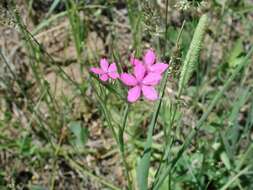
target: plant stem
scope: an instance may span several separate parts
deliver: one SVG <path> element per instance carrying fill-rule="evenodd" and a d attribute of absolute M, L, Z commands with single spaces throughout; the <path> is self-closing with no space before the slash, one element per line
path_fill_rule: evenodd
<path fill-rule="evenodd" d="M 177 162 L 185 151 L 190 145 L 192 140 L 195 136 L 197 133 L 199 129 L 203 124 L 211 112 L 222 96 L 224 92 L 228 89 L 229 85 L 230 85 L 237 75 L 243 68 L 249 64 L 249 59 L 252 55 L 253 51 L 253 47 L 252 46 L 246 57 L 242 60 L 240 65 L 236 68 L 230 77 L 226 82 L 223 87 L 214 98 L 208 107 L 207 111 L 204 113 L 196 125 L 196 126 L 191 132 L 188 136 L 178 153 L 171 163 L 171 167 L 168 167 L 161 176 L 158 180 L 155 186 L 154 185 L 154 190 L 158 190 L 169 173 L 169 172 L 175 168 Z"/>
<path fill-rule="evenodd" d="M 69 155 L 64 154 L 64 158 L 69 162 L 70 166 L 76 169 L 82 176 L 87 176 L 100 183 L 107 187 L 112 189 L 113 190 L 121 190 L 121 189 L 112 184 L 105 179 L 99 176 L 97 176 L 91 172 L 85 169 L 81 166 L 75 161 L 68 156 Z M 86 177 L 84 178 L 87 179 Z"/>
<path fill-rule="evenodd" d="M 125 169 L 127 178 L 128 185 L 128 189 L 131 190 L 132 190 L 132 181 L 130 175 L 128 171 L 128 166 L 125 153 L 124 134 L 125 129 L 127 121 L 128 114 L 129 110 L 129 105 L 127 102 L 126 107 L 124 111 L 123 117 L 122 126 L 119 132 L 119 143 L 121 155 Z"/>

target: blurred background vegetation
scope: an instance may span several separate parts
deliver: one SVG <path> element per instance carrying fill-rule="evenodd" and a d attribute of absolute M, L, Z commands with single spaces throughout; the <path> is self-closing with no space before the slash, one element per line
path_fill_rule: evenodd
<path fill-rule="evenodd" d="M 124 165 L 110 129 L 121 125 L 125 109 L 124 93 L 113 85 L 102 85 L 89 75 L 88 67 L 98 65 L 100 57 L 106 57 L 111 61 L 115 61 L 123 71 L 129 69 L 129 56 L 133 51 L 138 58 L 148 48 L 153 48 L 161 59 L 168 63 L 173 58 L 173 62 L 170 66 L 170 75 L 154 135 L 151 176 L 154 176 L 164 149 L 167 145 L 171 146 L 170 152 L 172 158 L 176 154 L 190 132 L 198 123 L 203 114 L 209 112 L 186 152 L 181 156 L 169 180 L 160 189 L 214 190 L 213 189 L 249 190 L 253 189 L 253 80 L 253 70 L 252 57 L 237 73 L 236 77 L 230 78 L 244 60 L 253 42 L 253 0 L 195 0 L 168 1 L 168 12 L 166 16 L 166 1 L 160 0 L 108 0 L 12 0 L 0 0 L 0 185 L 0 189 L 30 189 L 35 190 L 58 189 L 128 189 Z M 123 138 L 125 142 L 126 162 L 135 188 L 136 168 L 137 158 L 143 151 L 147 128 L 153 111 L 153 103 L 141 101 L 130 106 L 125 132 Z M 197 66 L 179 101 L 177 95 L 179 75 L 200 16 L 207 13 L 209 21 Z M 221 90 L 222 94 L 209 111 L 210 104 Z M 182 29 L 181 39 L 177 38 Z"/>

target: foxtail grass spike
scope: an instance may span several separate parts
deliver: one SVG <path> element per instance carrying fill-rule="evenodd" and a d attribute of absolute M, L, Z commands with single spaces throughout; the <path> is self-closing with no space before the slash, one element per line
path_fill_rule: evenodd
<path fill-rule="evenodd" d="M 194 35 L 191 42 L 190 47 L 188 51 L 181 71 L 179 83 L 179 87 L 178 96 L 180 96 L 184 87 L 185 87 L 191 76 L 193 72 L 196 67 L 197 62 L 200 54 L 201 47 L 203 43 L 204 36 L 207 26 L 208 22 L 208 18 L 207 14 L 204 14 L 200 19 L 196 29 L 195 30 Z"/>

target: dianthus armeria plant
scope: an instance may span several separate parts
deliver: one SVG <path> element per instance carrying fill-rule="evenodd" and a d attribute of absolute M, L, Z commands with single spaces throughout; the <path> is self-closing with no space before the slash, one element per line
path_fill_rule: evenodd
<path fill-rule="evenodd" d="M 189 6 L 187 12 L 181 18 L 191 14 L 191 19 L 182 22 L 181 29 L 177 27 L 182 19 L 168 18 L 169 1 L 140 1 L 130 0 L 119 3 L 115 1 L 82 1 L 68 0 L 62 1 L 54 0 L 48 13 L 38 20 L 42 23 L 36 26 L 26 27 L 14 2 L 10 4 L 4 2 L 2 7 L 7 7 L 13 20 L 24 43 L 17 43 L 18 49 L 11 44 L 5 43 L 0 49 L 0 58 L 3 63 L 3 74 L 0 78 L 0 95 L 5 101 L 0 103 L 0 125 L 0 158 L 4 158 L 0 163 L 0 189 L 58 189 L 63 186 L 69 189 L 90 189 L 95 188 L 120 190 L 188 190 L 216 189 L 225 190 L 232 189 L 253 189 L 252 135 L 253 123 L 253 108 L 252 87 L 250 82 L 253 48 L 248 39 L 251 27 L 246 27 L 244 35 L 240 31 L 232 34 L 236 40 L 231 52 L 219 58 L 217 63 L 211 60 L 217 56 L 216 46 L 220 44 L 216 39 L 227 27 L 226 19 L 238 12 L 237 7 L 243 12 L 243 23 L 247 24 L 247 3 L 228 3 L 224 6 L 218 2 L 204 6 L 204 1 L 179 1 Z M 49 24 L 67 23 L 65 17 L 69 18 L 70 28 L 66 30 L 67 43 L 60 43 L 61 49 L 73 51 L 73 43 L 69 40 L 74 40 L 76 53 L 66 57 L 61 57 L 58 62 L 47 51 L 48 47 L 47 43 L 40 45 L 41 37 L 52 31 Z M 97 44 L 109 52 L 106 58 L 94 61 L 98 52 L 86 51 L 91 48 L 89 29 L 102 29 L 94 32 L 96 38 L 106 43 Z M 125 41 L 118 43 L 117 31 L 126 32 L 128 38 L 131 29 L 132 41 L 131 47 L 134 53 L 130 54 L 129 60 L 123 58 L 126 51 L 122 51 Z M 47 163 L 48 157 L 52 158 L 46 171 L 51 177 L 42 180 L 43 186 L 36 185 L 42 181 L 32 180 L 34 171 Z M 211 19 L 214 25 L 210 25 L 210 36 L 204 39 L 208 27 L 208 14 L 203 13 L 214 7 L 216 11 L 209 16 L 222 16 L 219 24 L 217 19 Z M 16 59 L 24 58 L 26 72 L 17 66 Z M 31 177 L 23 182 L 18 179 L 24 169 Z M 93 168 L 94 162 L 99 163 L 103 158 L 103 163 L 92 173 L 85 164 Z M 71 76 L 78 71 L 82 73 L 88 69 L 84 80 L 79 80 L 80 76 Z M 101 125 L 109 129 L 112 134 L 96 132 Z M 106 139 L 106 148 L 93 151 L 95 147 L 100 147 L 102 139 Z M 62 12 L 54 11 L 58 3 L 65 3 Z M 72 62 L 73 55 L 77 57 L 74 65 L 62 64 Z M 86 146 L 90 126 L 92 138 Z M 206 51 L 199 59 L 203 44 Z M 177 21 L 171 26 L 167 25 L 168 20 Z M 229 8 L 229 14 L 218 14 Z M 27 0 L 32 8 L 35 1 Z M 118 26 L 125 29 L 112 31 Z M 122 50 L 116 48 L 124 42 Z M 125 19 L 125 9 L 130 17 Z M 92 159 L 82 159 L 90 154 Z M 32 167 L 37 159 L 40 164 Z M 20 159 L 26 164 L 20 167 Z M 122 165 L 123 171 L 119 171 L 117 167 Z M 73 89 L 62 89 L 73 85 Z M 74 175 L 60 175 L 68 172 Z M 231 43 L 221 47 L 231 47 Z M 192 12 L 193 5 L 198 8 Z M 6 43 L 11 35 L 3 35 L 7 37 Z M 15 164 L 13 169 L 8 163 Z M 204 44 L 204 40 L 213 44 Z M 112 137 L 116 142 L 108 141 Z M 62 171 L 66 166 L 69 171 Z M 166 16 L 163 20 L 163 9 Z M 151 48 L 146 48 L 147 42 Z M 97 121 L 97 115 L 102 117 Z M 191 88 L 188 88 L 190 80 Z M 229 92 L 225 93 L 232 86 Z"/>
<path fill-rule="evenodd" d="M 128 183 L 128 189 L 133 189 L 146 190 L 150 188 L 158 190 L 171 177 L 171 173 L 177 162 L 185 151 L 194 135 L 194 132 L 191 134 L 182 148 L 177 154 L 174 159 L 167 160 L 171 146 L 172 145 L 166 144 L 159 165 L 153 177 L 151 177 L 149 173 L 151 166 L 152 147 L 154 129 L 157 124 L 158 117 L 166 87 L 167 81 L 170 71 L 169 67 L 172 62 L 173 65 L 173 55 L 171 58 L 170 63 L 163 62 L 157 55 L 154 49 L 147 49 L 143 51 L 143 55 L 141 59 L 137 58 L 132 54 L 128 63 L 131 69 L 126 72 L 118 72 L 117 66 L 121 63 L 115 63 L 109 64 L 108 60 L 103 57 L 100 61 L 100 67 L 91 67 L 90 72 L 98 76 L 100 83 L 108 88 L 113 89 L 113 86 L 107 86 L 111 84 L 116 85 L 114 92 L 120 91 L 117 89 L 121 87 L 127 92 L 122 96 L 126 103 L 125 106 L 125 110 L 122 116 L 122 125 L 119 127 L 115 127 L 112 123 L 112 118 L 110 115 L 110 111 L 104 103 L 100 96 L 97 94 L 100 100 L 106 120 L 112 131 L 120 150 Z M 129 110 L 129 105 L 133 105 L 143 97 L 148 102 L 154 105 L 154 110 L 147 132 L 146 141 L 144 144 L 143 154 L 136 160 L 134 168 L 130 169 L 127 160 L 125 152 L 124 132 L 125 132 Z M 200 19 L 199 23 L 196 29 L 181 72 L 179 83 L 178 102 L 180 100 L 180 96 L 196 64 L 200 51 L 207 24 L 207 15 L 203 15 Z M 183 29 L 183 25 L 180 32 L 178 35 L 178 42 Z M 137 173 L 133 175 L 133 169 Z M 176 105 L 180 105 L 177 102 Z"/>
<path fill-rule="evenodd" d="M 122 122 L 120 126 L 112 124 L 112 117 L 109 116 L 109 109 L 102 102 L 105 115 L 107 122 L 111 129 L 114 137 L 119 147 L 125 169 L 126 176 L 128 183 L 128 189 L 148 190 L 173 189 L 173 179 L 178 174 L 176 171 L 180 162 L 184 161 L 185 153 L 191 144 L 199 129 L 203 126 L 205 121 L 212 110 L 221 98 L 224 92 L 236 77 L 239 72 L 249 63 L 249 59 L 253 52 L 253 47 L 249 52 L 242 60 L 239 65 L 233 72 L 219 92 L 215 96 L 207 107 L 204 113 L 189 132 L 185 139 L 183 139 L 182 146 L 177 147 L 173 152 L 172 148 L 175 142 L 171 130 L 176 122 L 176 115 L 180 110 L 181 102 L 181 96 L 184 92 L 193 73 L 196 68 L 203 43 L 205 34 L 208 24 L 208 16 L 205 14 L 200 17 L 182 65 L 178 79 L 178 89 L 175 102 L 170 101 L 170 107 L 172 111 L 168 113 L 170 118 L 169 130 L 164 128 L 164 132 L 165 142 L 158 150 L 162 152 L 157 159 L 153 157 L 157 163 L 157 166 L 151 162 L 154 151 L 153 141 L 155 128 L 157 126 L 159 113 L 164 99 L 164 93 L 170 70 L 168 66 L 173 66 L 175 57 L 172 55 L 169 63 L 160 62 L 158 57 L 153 49 L 145 49 L 141 60 L 131 54 L 129 64 L 132 68 L 127 72 L 119 72 L 114 63 L 110 65 L 107 60 L 101 59 L 100 64 L 100 68 L 91 68 L 91 72 L 98 75 L 103 84 L 108 88 L 106 84 L 111 83 L 116 84 L 116 93 L 122 86 L 127 92 L 123 97 L 126 103 L 122 117 Z M 124 135 L 127 123 L 127 119 L 129 112 L 129 105 L 133 106 L 143 97 L 150 106 L 154 106 L 153 112 L 147 130 L 144 142 L 141 142 L 143 151 L 137 158 L 134 166 L 130 167 L 127 158 L 125 149 L 126 145 Z M 241 175 L 249 169 L 250 166 L 238 171 L 238 175 L 234 177 L 224 185 L 221 189 L 225 190 Z M 198 186 L 198 189 L 207 189 L 204 183 L 202 186 Z M 183 26 L 179 32 L 177 42 L 179 41 L 180 35 L 183 29 Z"/>
<path fill-rule="evenodd" d="M 148 49 L 143 57 L 142 61 L 131 56 L 130 62 L 133 68 L 133 73 L 123 73 L 119 75 L 117 72 L 116 63 L 109 64 L 107 59 L 103 58 L 100 61 L 100 68 L 93 67 L 89 70 L 93 73 L 99 75 L 99 79 L 104 82 L 110 78 L 113 80 L 119 79 L 128 89 L 129 87 L 127 98 L 128 102 L 136 102 L 140 97 L 142 93 L 147 100 L 153 101 L 157 100 L 158 94 L 155 88 L 158 85 L 162 78 L 163 74 L 166 70 L 168 68 L 168 64 L 162 63 L 156 61 L 156 54 L 152 49 Z"/>
<path fill-rule="evenodd" d="M 160 60 L 156 54 L 154 49 L 148 49 L 144 51 L 142 59 L 139 59 L 131 55 L 128 64 L 131 68 L 126 72 L 119 73 L 117 68 L 116 63 L 109 64 L 108 58 L 101 58 L 99 62 L 99 67 L 90 67 L 90 74 L 98 76 L 97 80 L 99 80 L 102 85 L 108 88 L 111 84 L 110 89 L 113 89 L 112 85 L 118 83 L 127 93 L 122 98 L 127 102 L 123 117 L 123 123 L 121 128 L 117 129 L 113 126 L 112 121 L 110 117 L 110 111 L 104 103 L 98 92 L 97 94 L 99 99 L 106 117 L 106 119 L 112 131 L 114 137 L 116 141 L 119 146 L 126 172 L 129 189 L 132 189 L 134 178 L 129 174 L 128 167 L 129 169 L 126 159 L 124 147 L 124 139 L 123 137 L 126 125 L 126 122 L 129 110 L 129 104 L 133 104 L 142 98 L 142 94 L 146 102 L 155 103 L 157 100 L 159 105 L 161 101 L 159 98 L 158 87 L 163 79 L 168 77 L 168 73 L 164 76 L 169 67 L 169 64 L 164 62 L 158 61 Z M 115 92 L 119 86 L 116 86 Z"/>

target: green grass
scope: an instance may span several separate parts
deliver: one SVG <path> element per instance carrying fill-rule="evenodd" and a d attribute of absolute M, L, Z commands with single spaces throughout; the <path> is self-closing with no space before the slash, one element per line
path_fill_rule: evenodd
<path fill-rule="evenodd" d="M 223 4 L 218 1 L 211 1 L 205 4 L 201 1 L 190 1 L 188 9 L 182 2 L 166 1 L 162 4 L 157 1 L 140 1 L 128 0 L 121 5 L 115 1 L 96 1 L 88 2 L 69 0 L 65 1 L 55 0 L 40 17 L 33 9 L 33 5 L 39 1 L 23 1 L 28 8 L 27 15 L 31 22 L 36 20 L 30 28 L 17 5 L 8 4 L 8 17 L 1 18 L 15 23 L 7 27 L 19 33 L 19 39 L 16 43 L 19 51 L 12 51 L 23 60 L 25 65 L 25 73 L 20 73 L 17 66 L 20 62 L 16 62 L 8 49 L 14 47 L 0 48 L 0 81 L 0 189 L 18 189 L 26 187 L 32 189 L 89 189 L 170 190 L 196 189 L 249 190 L 253 189 L 253 145 L 252 140 L 253 114 L 252 57 L 253 49 L 251 32 L 253 28 L 251 14 L 253 4 L 246 1 L 227 1 Z M 158 88 L 160 98 L 155 102 L 141 101 L 131 104 L 127 102 L 127 90 L 120 81 L 105 83 L 101 82 L 98 77 L 89 72 L 90 66 L 99 66 L 99 59 L 105 56 L 112 62 L 116 62 L 120 73 L 130 68 L 129 56 L 132 51 L 136 57 L 141 57 L 144 51 L 150 47 L 157 52 L 158 59 L 171 64 Z M 62 22 L 68 22 L 62 33 L 66 34 L 64 39 L 57 39 L 64 44 L 61 50 L 52 53 L 38 36 L 44 32 L 49 40 L 60 37 L 52 35 L 48 32 Z M 99 40 L 102 44 L 102 52 L 92 48 L 90 44 L 97 45 Z M 65 54 L 60 61 L 55 59 L 55 54 Z M 66 57 L 74 54 L 73 62 L 68 62 Z M 96 39 L 91 39 L 91 33 L 96 33 Z M 61 11 L 57 11 L 60 5 L 64 5 Z M 50 76 L 54 76 L 56 80 L 49 80 Z"/>

